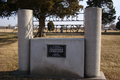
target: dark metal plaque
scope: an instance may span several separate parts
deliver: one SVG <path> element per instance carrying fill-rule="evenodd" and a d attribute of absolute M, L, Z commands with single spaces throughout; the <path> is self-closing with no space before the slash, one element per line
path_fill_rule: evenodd
<path fill-rule="evenodd" d="M 47 57 L 66 57 L 66 45 L 47 45 Z"/>

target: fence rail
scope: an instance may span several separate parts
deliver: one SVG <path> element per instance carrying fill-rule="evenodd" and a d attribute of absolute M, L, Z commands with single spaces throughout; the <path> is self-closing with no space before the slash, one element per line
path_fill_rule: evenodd
<path fill-rule="evenodd" d="M 33 25 L 35 30 L 37 30 L 39 27 L 44 26 L 43 32 L 46 33 L 79 33 L 84 32 L 84 13 L 74 13 L 73 15 L 69 14 L 64 14 L 67 15 L 63 17 L 65 18 L 61 18 L 55 15 L 51 15 L 47 17 L 46 17 L 45 21 L 45 25 L 37 25 L 39 24 L 39 20 L 33 20 Z M 55 29 L 50 31 L 49 32 L 47 24 L 49 21 L 53 21 Z M 59 15 L 58 13 L 57 15 Z M 61 13 L 60 15 L 62 15 Z"/>

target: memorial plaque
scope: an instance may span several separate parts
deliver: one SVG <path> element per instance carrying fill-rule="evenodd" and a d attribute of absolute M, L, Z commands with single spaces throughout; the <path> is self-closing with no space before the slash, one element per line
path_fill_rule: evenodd
<path fill-rule="evenodd" d="M 47 57 L 66 57 L 66 45 L 47 45 Z"/>

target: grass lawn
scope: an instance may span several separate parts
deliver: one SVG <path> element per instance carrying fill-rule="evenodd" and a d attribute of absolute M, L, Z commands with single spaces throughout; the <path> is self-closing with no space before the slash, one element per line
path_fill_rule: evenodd
<path fill-rule="evenodd" d="M 57 79 L 41 78 L 33 78 L 17 76 L 11 76 L 10 74 L 14 71 L 18 69 L 18 44 L 17 35 L 15 33 L 9 32 L 0 32 L 0 80 L 60 80 L 62 79 Z M 108 31 L 107 33 L 103 33 L 102 35 L 102 39 L 101 54 L 101 71 L 103 71 L 107 80 L 120 80 L 120 31 L 115 32 L 117 31 L 112 32 Z M 85 36 L 77 35 L 58 35 L 60 36 L 54 35 L 55 36 L 51 35 L 45 36 L 48 38 L 57 38 L 55 37 L 64 38 L 82 38 Z"/>

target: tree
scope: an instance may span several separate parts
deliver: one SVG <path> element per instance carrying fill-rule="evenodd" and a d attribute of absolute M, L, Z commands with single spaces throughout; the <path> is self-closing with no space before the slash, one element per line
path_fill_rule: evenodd
<path fill-rule="evenodd" d="M 116 25 L 115 24 L 111 24 L 108 29 L 112 30 L 110 29 L 115 30 L 116 30 L 116 26 L 115 28 Z"/>
<path fill-rule="evenodd" d="M 120 15 L 118 18 L 119 21 L 116 23 L 116 27 L 119 31 L 120 29 Z"/>
<path fill-rule="evenodd" d="M 9 17 L 13 15 L 16 15 L 18 8 L 16 6 L 16 1 L 14 0 L 6 0 L 8 1 L 4 0 L 1 0 L 0 3 L 0 17 L 4 18 L 5 17 Z"/>
<path fill-rule="evenodd" d="M 49 21 L 48 25 L 47 23 L 48 29 L 49 31 L 53 31 L 55 28 L 55 27 L 52 21 Z"/>
<path fill-rule="evenodd" d="M 102 8 L 102 24 L 106 25 L 107 24 L 113 23 L 116 18 L 115 14 L 116 14 L 115 8 L 114 8 L 112 0 L 88 0 L 87 3 L 88 6 L 86 7 L 98 7 Z"/>
<path fill-rule="evenodd" d="M 9 23 L 8 28 L 9 29 L 12 27 Z"/>
<path fill-rule="evenodd" d="M 18 9 L 32 9 L 34 13 L 33 12 L 34 16 L 35 17 L 39 19 L 39 25 L 40 25 L 38 30 L 38 34 L 35 36 L 37 36 L 41 37 L 42 35 L 43 30 L 45 23 L 45 18 L 48 16 L 53 15 L 61 17 L 59 18 L 63 18 L 67 15 L 65 14 L 60 14 L 63 13 L 68 13 L 72 15 L 74 13 L 78 12 L 80 8 L 81 9 L 84 7 L 81 5 L 79 5 L 79 1 L 82 1 L 80 0 L 8 0 L 8 2 L 4 2 L 6 0 L 3 0 L 3 1 L 2 0 L 0 4 L 3 6 L 0 6 L 0 16 L 3 17 L 8 17 L 12 15 L 13 13 L 13 15 L 16 14 Z"/>
<path fill-rule="evenodd" d="M 116 28 L 120 30 L 120 21 L 118 21 L 116 25 Z"/>

